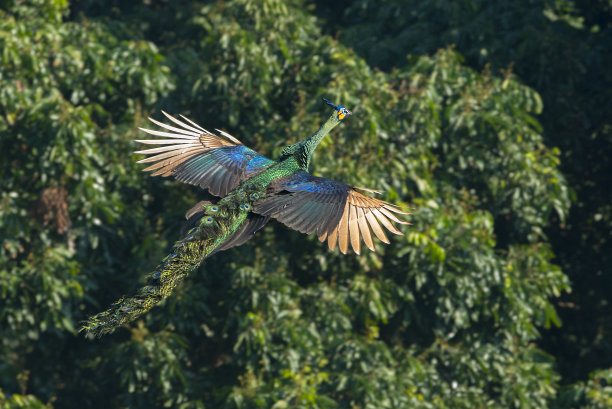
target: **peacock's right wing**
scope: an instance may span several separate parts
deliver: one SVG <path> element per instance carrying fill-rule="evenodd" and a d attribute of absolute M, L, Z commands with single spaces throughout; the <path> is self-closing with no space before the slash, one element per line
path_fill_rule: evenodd
<path fill-rule="evenodd" d="M 314 176 L 304 171 L 300 171 L 295 174 L 272 182 L 264 199 L 254 204 L 253 211 L 263 216 L 269 216 L 300 232 L 308 234 L 316 232 L 321 242 L 327 240 L 331 251 L 338 245 L 342 253 L 347 253 L 349 240 L 354 251 L 359 255 L 361 238 L 370 250 L 375 251 L 371 232 L 383 242 L 389 243 L 382 227 L 395 234 L 402 235 L 393 225 L 391 221 L 402 224 L 409 224 L 394 214 L 408 215 L 390 203 L 364 195 L 355 189 L 359 189 L 374 192 L 368 189 L 355 188 L 346 184 L 328 179 Z"/>
<path fill-rule="evenodd" d="M 275 162 L 245 146 L 237 139 L 225 132 L 217 130 L 220 135 L 213 134 L 186 118 L 181 116 L 185 122 L 179 120 L 162 111 L 164 115 L 179 127 L 173 126 L 148 118 L 154 123 L 168 131 L 160 131 L 138 128 L 145 132 L 157 136 L 165 137 L 171 139 L 149 139 L 136 141 L 144 144 L 164 146 L 134 152 L 146 155 L 153 155 L 137 163 L 153 163 L 143 170 L 153 172 L 152 176 L 174 176 L 177 180 L 207 189 L 214 195 L 223 197 L 242 182 L 264 170 Z"/>

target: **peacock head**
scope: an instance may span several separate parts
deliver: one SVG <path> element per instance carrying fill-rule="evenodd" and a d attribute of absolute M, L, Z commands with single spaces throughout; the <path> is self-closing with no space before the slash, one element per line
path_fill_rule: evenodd
<path fill-rule="evenodd" d="M 323 101 L 327 104 L 333 107 L 336 111 L 336 115 L 338 120 L 341 121 L 347 116 L 352 114 L 353 113 L 344 107 L 333 103 L 324 98 L 323 97 Z"/>

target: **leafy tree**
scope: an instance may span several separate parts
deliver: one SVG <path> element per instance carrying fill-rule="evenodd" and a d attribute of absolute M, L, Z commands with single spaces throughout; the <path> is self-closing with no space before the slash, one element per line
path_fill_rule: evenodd
<path fill-rule="evenodd" d="M 332 9 L 324 2 L 317 2 L 319 14 L 326 16 L 342 42 L 349 44 L 372 65 L 387 70 L 408 65 L 407 54 L 435 53 L 437 49 L 453 44 L 473 68 L 481 69 L 488 65 L 493 72 L 510 67 L 524 83 L 535 88 L 542 97 L 544 107 L 541 118 L 542 134 L 549 145 L 559 147 L 563 153 L 561 167 L 574 194 L 575 203 L 567 219 L 551 225 L 547 232 L 559 263 L 572 281 L 574 291 L 563 295 L 557 302 L 564 325 L 545 334 L 541 344 L 558 358 L 558 364 L 566 383 L 585 378 L 591 370 L 612 365 L 611 322 L 612 313 L 608 289 L 612 287 L 612 276 L 609 272 L 611 250 L 609 236 L 611 228 L 610 195 L 606 188 L 612 168 L 608 153 L 612 138 L 610 116 L 612 109 L 611 45 L 612 41 L 612 7 L 609 2 L 596 0 L 576 1 L 571 0 L 496 2 L 473 0 L 446 2 L 396 1 L 374 2 L 365 1 L 345 2 L 346 12 L 337 14 L 338 1 Z"/>
<path fill-rule="evenodd" d="M 508 69 L 502 76 L 469 67 L 453 47 L 414 57 L 380 72 L 344 43 L 320 31 L 323 24 L 308 5 L 295 1 L 165 2 L 107 3 L 39 0 L 33 3 L 7 2 L 1 12 L 0 113 L 2 200 L 1 208 L 0 290 L 6 302 L 0 313 L 1 333 L 0 402 L 5 407 L 305 407 L 336 408 L 449 407 L 604 407 L 611 397 L 606 370 L 593 373 L 592 378 L 561 391 L 554 358 L 536 345 L 542 329 L 560 325 L 554 302 L 570 285 L 553 256 L 554 241 L 547 234 L 568 217 L 571 191 L 561 170 L 561 151 L 548 145 L 536 116 L 542 112 L 542 98 Z M 322 95 L 350 107 L 355 114 L 321 144 L 313 163 L 316 174 L 385 191 L 387 199 L 413 208 L 412 225 L 375 253 L 346 256 L 330 252 L 316 240 L 273 224 L 245 245 L 214 256 L 174 296 L 134 325 L 100 340 L 87 340 L 75 332 L 79 321 L 137 285 L 138 277 L 157 262 L 177 236 L 184 211 L 206 194 L 190 186 L 143 176 L 132 152 L 137 127 L 161 109 L 183 113 L 211 127 L 223 127 L 266 155 L 276 156 L 282 147 L 311 133 L 327 114 L 319 102 Z"/>

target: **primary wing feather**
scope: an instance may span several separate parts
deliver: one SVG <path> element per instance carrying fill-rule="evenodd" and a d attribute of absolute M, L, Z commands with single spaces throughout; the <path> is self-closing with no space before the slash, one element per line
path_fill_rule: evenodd
<path fill-rule="evenodd" d="M 362 194 L 349 185 L 324 178 L 313 176 L 301 170 L 295 174 L 275 181 L 270 185 L 266 198 L 254 205 L 254 212 L 274 218 L 288 226 L 303 233 L 311 234 L 316 232 L 321 241 L 327 240 L 331 251 L 338 245 L 342 253 L 347 253 L 349 243 L 354 251 L 359 254 L 361 250 L 361 239 L 370 250 L 375 251 L 371 231 L 381 241 L 388 243 L 383 227 L 392 233 L 401 235 L 402 233 L 393 226 L 392 221 L 401 224 L 409 224 L 395 216 L 395 214 L 407 215 L 407 213 L 388 203 Z"/>
<path fill-rule="evenodd" d="M 139 128 L 148 134 L 170 139 L 153 139 L 137 140 L 137 142 L 150 145 L 168 145 L 155 148 L 141 150 L 134 152 L 150 156 L 137 162 L 151 164 L 143 171 L 151 171 L 153 176 L 174 176 L 177 180 L 207 189 L 215 196 L 224 196 L 245 180 L 257 174 L 275 162 L 252 150 L 242 144 L 239 140 L 225 132 L 217 130 L 220 135 L 213 134 L 185 117 L 181 116 L 184 121 L 175 118 L 162 111 L 165 116 L 177 126 L 171 125 L 149 118 L 152 122 L 165 130 L 161 131 Z"/>

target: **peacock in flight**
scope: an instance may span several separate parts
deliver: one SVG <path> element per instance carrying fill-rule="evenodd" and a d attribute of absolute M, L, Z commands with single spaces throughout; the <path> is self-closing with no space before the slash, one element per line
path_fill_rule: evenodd
<path fill-rule="evenodd" d="M 325 103 L 333 107 L 334 111 L 327 121 L 311 136 L 298 143 L 284 147 L 278 160 L 271 160 L 247 147 L 234 137 L 220 130 L 213 134 L 181 115 L 182 121 L 162 112 L 176 127 L 150 118 L 153 123 L 166 130 L 162 131 L 139 128 L 144 132 L 167 139 L 148 139 L 136 141 L 144 144 L 161 146 L 135 152 L 150 156 L 138 162 L 152 164 L 143 171 L 151 171 L 153 176 L 173 176 L 180 181 L 206 188 L 217 200 L 200 202 L 186 213 L 186 222 L 182 239 L 174 244 L 172 250 L 147 278 L 147 285 L 138 290 L 135 295 L 118 300 L 105 311 L 92 316 L 84 323 L 82 330 L 98 336 L 108 333 L 142 315 L 171 294 L 174 288 L 206 258 L 216 253 L 245 243 L 273 217 L 291 228 L 307 234 L 316 233 L 320 241 L 326 241 L 332 251 L 338 245 L 341 252 L 347 254 L 349 240 L 353 250 L 359 255 L 361 238 L 370 250 L 375 251 L 371 232 L 381 241 L 389 243 L 382 226 L 394 234 L 403 234 L 390 223 L 409 224 L 396 216 L 409 214 L 391 204 L 362 194 L 358 190 L 370 192 L 374 191 L 311 175 L 308 171 L 309 163 L 316 147 L 329 132 L 351 114 L 349 110 L 324 99 Z"/>

